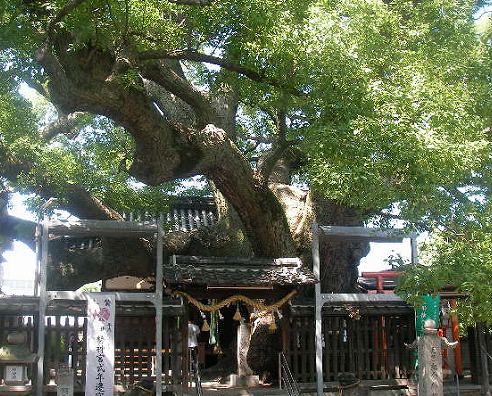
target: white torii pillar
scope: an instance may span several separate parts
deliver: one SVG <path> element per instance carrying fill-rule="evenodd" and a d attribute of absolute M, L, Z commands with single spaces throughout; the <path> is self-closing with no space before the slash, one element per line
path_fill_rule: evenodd
<path fill-rule="evenodd" d="M 320 231 L 325 235 L 346 238 L 347 240 L 354 239 L 364 240 L 368 242 L 401 243 L 404 238 L 410 238 L 411 250 L 411 258 L 412 264 L 416 264 L 418 260 L 417 244 L 416 239 L 417 235 L 414 233 L 405 233 L 398 230 L 385 230 L 354 226 L 321 226 L 313 222 L 312 229 L 312 247 L 313 269 L 314 274 L 319 281 L 320 279 L 320 244 L 319 237 Z M 322 342 L 323 338 L 322 329 L 322 311 L 323 305 L 329 302 L 343 301 L 351 294 L 330 294 L 322 293 L 320 281 L 315 286 L 315 335 L 317 396 L 322 396 L 324 387 L 323 378 L 323 349 Z M 380 300 L 382 295 L 372 295 L 366 299 Z"/>

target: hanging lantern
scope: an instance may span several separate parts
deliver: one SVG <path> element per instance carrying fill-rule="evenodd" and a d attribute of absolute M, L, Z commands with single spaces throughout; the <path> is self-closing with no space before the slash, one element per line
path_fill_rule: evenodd
<path fill-rule="evenodd" d="M 202 325 L 201 331 L 206 332 L 210 330 L 210 328 L 206 318 L 205 318 Z"/>
<path fill-rule="evenodd" d="M 239 304 L 237 304 L 236 312 L 235 313 L 233 317 L 234 320 L 237 321 L 241 321 L 242 317 L 239 310 Z"/>

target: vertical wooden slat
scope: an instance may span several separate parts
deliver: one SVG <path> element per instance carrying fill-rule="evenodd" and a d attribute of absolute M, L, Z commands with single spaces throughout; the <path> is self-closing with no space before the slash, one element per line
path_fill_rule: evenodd
<path fill-rule="evenodd" d="M 338 339 L 339 321 L 339 317 L 331 317 L 331 328 L 332 332 L 331 333 L 332 365 L 332 380 L 335 380 L 339 371 L 339 357 L 340 353 Z"/>
<path fill-rule="evenodd" d="M 120 329 L 121 327 L 120 322 L 120 318 L 116 316 L 115 321 L 114 341 L 115 355 L 114 366 L 115 384 L 118 385 L 122 385 L 121 377 L 120 364 L 120 351 L 121 347 L 120 340 Z"/>
<path fill-rule="evenodd" d="M 178 349 L 177 334 L 175 330 L 176 328 L 176 317 L 169 317 L 165 319 L 170 321 L 170 333 L 171 363 L 171 385 L 177 385 L 179 380 L 178 373 L 178 361 L 177 363 L 178 355 Z"/>
<path fill-rule="evenodd" d="M 74 369 L 76 377 L 77 375 L 78 377 L 79 370 L 81 366 L 80 360 L 79 347 L 80 349 L 79 336 L 79 331 L 81 324 L 81 320 L 82 320 L 80 316 L 75 316 L 74 319 L 74 325 L 73 338 L 74 336 L 72 347 L 72 366 Z"/>
<path fill-rule="evenodd" d="M 27 344 L 31 352 L 35 352 L 35 337 L 33 336 L 34 332 L 34 327 L 33 318 L 34 317 L 30 316 L 27 319 Z"/>
<path fill-rule="evenodd" d="M 392 347 L 393 363 L 391 367 L 394 367 L 394 377 L 400 379 L 398 378 L 403 378 L 402 373 L 402 357 L 401 350 L 404 346 L 404 343 L 401 339 L 401 332 L 402 328 L 405 324 L 403 317 L 396 317 L 398 318 L 393 318 L 392 323 L 393 324 L 391 333 L 393 336 L 392 343 Z"/>
<path fill-rule="evenodd" d="M 293 339 L 291 340 L 292 348 L 292 366 L 296 374 L 296 377 L 299 382 L 302 382 L 302 372 L 300 368 L 299 354 L 300 346 L 299 331 L 300 333 L 302 317 L 297 317 L 294 324 Z"/>
<path fill-rule="evenodd" d="M 169 354 L 168 349 L 169 351 L 169 321 L 166 317 L 163 321 L 162 332 L 162 344 L 163 352 L 161 351 L 163 355 L 162 360 L 162 365 L 163 383 L 169 383 L 169 371 L 170 367 Z"/>
<path fill-rule="evenodd" d="M 142 331 L 138 331 L 134 347 L 136 350 L 136 364 L 138 370 L 136 374 L 136 380 L 139 381 L 143 378 L 144 362 L 142 354 L 143 354 L 143 347 L 144 339 L 147 338 L 146 332 Z M 140 329 L 146 329 L 150 327 L 150 325 L 146 317 L 139 317 L 138 320 L 138 324 L 137 324 Z"/>
<path fill-rule="evenodd" d="M 312 319 L 308 316 L 306 323 L 306 329 L 308 333 L 307 339 L 308 341 L 308 370 L 309 370 L 307 378 L 307 382 L 316 382 L 316 367 L 315 363 L 316 361 L 315 338 L 314 324 Z"/>
<path fill-rule="evenodd" d="M 387 355 L 386 346 L 386 340 L 385 317 L 381 315 L 382 316 L 378 316 L 378 323 L 379 333 L 378 331 L 379 339 L 379 345 L 380 349 L 379 350 L 379 379 L 386 379 L 386 373 L 387 369 L 386 360 Z"/>
<path fill-rule="evenodd" d="M 62 325 L 62 333 L 61 337 L 62 337 L 64 341 L 64 345 L 63 356 L 61 356 L 61 361 L 64 363 L 68 363 L 69 359 L 69 355 L 70 333 L 70 325 L 68 316 L 64 316 L 63 322 Z"/>
<path fill-rule="evenodd" d="M 362 329 L 363 333 L 364 351 L 364 366 L 363 370 L 364 372 L 363 379 L 370 379 L 370 355 L 371 351 L 370 338 L 371 340 L 370 333 L 370 321 L 368 316 L 363 316 L 363 325 Z"/>
<path fill-rule="evenodd" d="M 361 374 L 361 360 L 362 354 L 361 356 L 362 350 L 361 340 L 360 325 L 360 319 L 356 320 L 352 320 L 350 325 L 351 333 L 350 344 L 353 344 L 353 347 L 348 346 L 351 348 L 351 353 L 353 361 L 353 369 L 355 374 L 358 379 L 361 379 L 362 375 Z"/>
<path fill-rule="evenodd" d="M 330 357 L 332 353 L 331 346 L 331 342 L 330 344 L 331 338 L 329 333 L 330 329 L 329 317 L 324 316 L 326 317 L 322 317 L 322 333 L 324 338 L 323 361 L 323 377 L 325 382 L 332 380 L 330 376 L 331 370 L 331 366 Z"/>
<path fill-rule="evenodd" d="M 344 342 L 345 336 L 345 332 L 346 318 L 344 317 L 340 317 L 339 319 L 339 323 L 338 344 L 340 349 L 339 372 L 346 372 L 347 370 L 346 347 L 346 342 Z"/>
<path fill-rule="evenodd" d="M 53 368 L 57 368 L 59 362 L 62 357 L 60 356 L 62 352 L 61 349 L 61 342 L 62 332 L 61 317 L 58 315 L 55 316 L 54 333 L 54 341 L 56 346 L 56 350 L 53 357 L 54 357 L 53 362 Z"/>
<path fill-rule="evenodd" d="M 305 316 L 302 320 L 299 334 L 300 344 L 301 366 L 301 371 L 302 375 L 301 377 L 303 382 L 307 382 L 307 342 L 306 344 L 307 338 L 306 330 L 307 326 L 307 319 Z"/>
<path fill-rule="evenodd" d="M 386 351 L 387 355 L 386 360 L 387 364 L 386 366 L 387 374 L 387 378 L 397 378 L 396 371 L 398 363 L 396 360 L 397 350 L 395 350 L 395 346 L 394 341 L 397 336 L 398 329 L 396 325 L 395 317 L 392 315 L 385 318 L 386 344 Z"/>
<path fill-rule="evenodd" d="M 140 331 L 138 324 L 138 318 L 128 318 L 129 326 L 130 332 L 129 330 L 128 337 L 126 340 L 126 346 L 127 354 L 126 352 L 128 366 L 127 369 L 130 384 L 133 385 L 137 380 L 135 372 L 136 365 L 135 352 L 135 345 L 134 341 Z"/>
<path fill-rule="evenodd" d="M 301 324 L 301 318 L 297 317 L 294 323 L 295 323 L 294 328 L 295 329 L 293 343 L 293 369 L 295 374 L 296 372 L 296 377 L 298 378 L 302 378 L 302 374 L 300 370 L 299 363 L 299 352 L 300 344 L 299 340 L 300 334 L 299 335 Z"/>
<path fill-rule="evenodd" d="M 47 374 L 52 366 L 53 358 L 54 351 L 52 347 L 52 330 L 53 332 L 52 323 L 52 317 L 49 316 L 45 318 L 46 322 L 45 333 L 45 343 L 44 362 L 43 383 L 46 384 L 47 382 Z"/>
<path fill-rule="evenodd" d="M 379 346 L 378 321 L 376 316 L 371 316 L 370 320 L 371 324 L 371 340 L 372 344 L 371 365 L 371 379 L 378 379 L 378 366 L 379 366 L 378 362 Z"/>
<path fill-rule="evenodd" d="M 349 362 L 348 371 L 352 373 L 357 377 L 357 357 L 355 352 L 357 349 L 357 338 L 354 332 L 357 320 L 352 319 L 347 317 L 346 327 L 347 337 L 346 343 L 348 360 Z"/>
<path fill-rule="evenodd" d="M 183 383 L 183 379 L 185 378 L 186 372 L 186 365 L 185 344 L 187 349 L 187 329 L 186 333 L 182 330 L 186 321 L 186 317 L 181 316 L 176 324 L 175 331 L 176 336 L 178 353 L 177 358 L 177 375 L 179 380 L 178 383 Z"/>

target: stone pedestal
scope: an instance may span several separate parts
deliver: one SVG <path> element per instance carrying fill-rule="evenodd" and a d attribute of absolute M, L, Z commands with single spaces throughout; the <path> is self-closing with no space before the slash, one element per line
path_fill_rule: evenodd
<path fill-rule="evenodd" d="M 74 396 L 74 373 L 73 369 L 64 367 L 60 367 L 57 374 L 57 396 Z"/>
<path fill-rule="evenodd" d="M 240 376 L 236 374 L 231 374 L 229 377 L 229 386 L 234 387 L 246 387 L 251 388 L 259 386 L 259 376 L 256 375 Z"/>

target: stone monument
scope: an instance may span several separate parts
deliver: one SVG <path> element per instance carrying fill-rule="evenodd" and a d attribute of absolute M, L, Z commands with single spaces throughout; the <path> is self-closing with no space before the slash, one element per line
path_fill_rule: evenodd
<path fill-rule="evenodd" d="M 406 346 L 412 349 L 418 348 L 418 396 L 443 396 L 442 348 L 455 347 L 459 342 L 450 342 L 444 337 L 440 337 L 434 320 L 429 319 L 424 322 L 423 334 L 416 339 L 412 344 Z"/>

